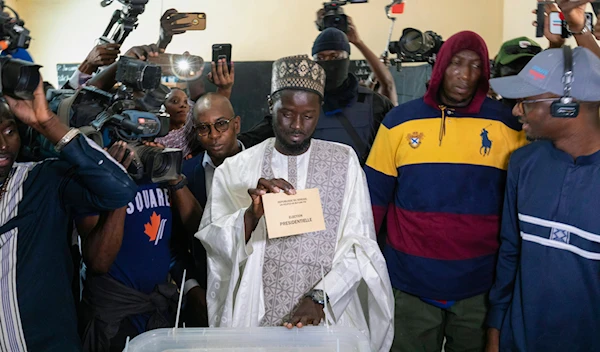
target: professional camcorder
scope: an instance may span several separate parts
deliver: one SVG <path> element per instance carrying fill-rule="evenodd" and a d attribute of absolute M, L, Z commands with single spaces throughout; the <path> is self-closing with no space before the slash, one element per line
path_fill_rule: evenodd
<path fill-rule="evenodd" d="M 399 41 L 391 42 L 389 46 L 389 52 L 398 55 L 398 58 L 393 61 L 399 65 L 403 62 L 426 62 L 434 65 L 437 54 L 444 42 L 440 35 L 432 31 L 422 32 L 413 28 L 405 28 Z"/>
<path fill-rule="evenodd" d="M 0 1 L 0 7 L 2 11 L 0 14 L 0 49 L 5 50 L 13 50 L 19 48 L 28 49 L 31 40 L 30 33 L 24 26 L 24 21 L 21 20 L 16 12 L 10 7 L 5 5 L 4 1 Z M 10 17 L 9 13 L 5 13 L 5 9 L 9 9 L 14 13 L 15 17 Z"/>
<path fill-rule="evenodd" d="M 25 61 L 2 56 L 0 59 L 0 90 L 2 94 L 10 96 L 17 99 L 33 99 L 33 93 L 39 84 L 40 80 L 39 70 L 40 66 Z M 28 30 L 24 27 L 24 23 L 13 9 L 7 6 L 0 0 L 0 49 L 9 53 L 19 49 L 28 49 L 31 38 Z M 9 9 L 14 13 L 15 17 L 11 17 L 4 9 Z"/>
<path fill-rule="evenodd" d="M 142 61 L 125 57 L 121 57 L 117 65 L 117 72 L 116 79 L 121 85 L 112 99 L 110 107 L 98 115 L 88 126 L 80 130 L 100 146 L 109 147 L 117 141 L 125 141 L 135 152 L 135 157 L 128 170 L 129 174 L 136 180 L 146 178 L 155 184 L 179 178 L 181 171 L 183 157 L 181 149 L 163 148 L 147 146 L 143 142 L 167 135 L 169 131 L 169 116 L 160 110 L 170 90 L 160 84 L 161 70 L 158 66 Z"/>
<path fill-rule="evenodd" d="M 118 101 L 107 110 L 99 115 L 90 125 L 91 129 L 81 129 L 84 133 L 96 143 L 107 147 L 118 141 L 124 141 L 135 151 L 135 157 L 128 169 L 129 174 L 136 180 L 146 178 L 155 183 L 164 182 L 178 178 L 181 173 L 181 169 L 183 157 L 181 149 L 160 148 L 144 145 L 142 141 L 149 141 L 157 137 L 165 136 L 169 131 L 169 115 L 135 110 L 135 103 L 128 101 Z"/>
<path fill-rule="evenodd" d="M 324 15 L 323 19 L 317 22 L 317 26 L 319 31 L 323 31 L 324 29 L 332 27 L 340 30 L 346 33 L 348 30 L 348 22 L 347 17 L 341 7 L 349 3 L 367 3 L 369 0 L 350 0 L 348 1 L 333 1 L 324 3 Z"/>
<path fill-rule="evenodd" d="M 79 128 L 81 132 L 102 148 L 110 148 L 116 141 L 124 141 L 135 151 L 135 157 L 127 171 L 136 180 L 146 179 L 154 183 L 159 183 L 177 179 L 181 173 L 183 155 L 180 149 L 161 148 L 144 145 L 144 142 L 167 135 L 169 131 L 169 115 L 163 111 L 163 106 L 170 89 L 160 84 L 161 72 L 160 67 L 143 61 L 121 56 L 117 64 L 117 72 L 115 78 L 118 84 L 117 92 L 109 93 L 88 85 L 77 91 L 69 91 L 59 90 L 55 92 L 49 91 L 50 105 L 63 121 L 73 127 Z M 38 161 L 44 158 L 56 156 L 52 145 L 29 128 L 23 135 L 29 136 L 24 142 L 24 150 L 28 161 Z"/>

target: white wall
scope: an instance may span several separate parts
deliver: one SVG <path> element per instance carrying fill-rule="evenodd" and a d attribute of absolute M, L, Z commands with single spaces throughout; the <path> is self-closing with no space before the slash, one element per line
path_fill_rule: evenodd
<path fill-rule="evenodd" d="M 314 38 L 319 34 L 314 25 L 315 12 L 322 6 L 323 0 L 150 0 L 145 12 L 140 18 L 140 26 L 125 42 L 125 47 L 157 41 L 159 31 L 159 19 L 164 10 L 173 7 L 182 12 L 207 12 L 207 31 L 189 32 L 174 39 L 168 51 L 172 53 L 181 53 L 186 50 L 210 60 L 212 43 L 233 43 L 233 61 L 274 60 L 283 56 L 305 53 L 309 55 Z M 42 73 L 45 79 L 56 84 L 56 64 L 81 62 L 105 28 L 113 11 L 121 6 L 117 0 L 108 8 L 101 8 L 98 0 L 9 0 L 17 3 L 18 9 L 32 33 L 33 40 L 30 51 L 36 62 L 44 66 Z M 434 30 L 446 38 L 461 30 L 472 30 L 481 34 L 487 42 L 492 53 L 498 50 L 503 38 L 503 0 L 407 0 L 405 12 L 397 21 L 393 39 L 397 41 L 404 27 L 413 27 L 425 30 Z M 345 5 L 346 12 L 353 17 L 363 39 L 377 54 L 383 52 L 390 26 L 383 9 L 390 0 L 371 0 L 366 4 Z M 352 58 L 362 58 L 357 49 L 353 50 Z"/>

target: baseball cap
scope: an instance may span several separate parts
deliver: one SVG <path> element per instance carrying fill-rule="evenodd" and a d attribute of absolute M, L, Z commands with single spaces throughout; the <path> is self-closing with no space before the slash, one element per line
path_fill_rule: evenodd
<path fill-rule="evenodd" d="M 535 56 L 518 75 L 493 79 L 489 80 L 493 90 L 504 98 L 513 99 L 519 99 L 549 93 L 563 96 L 564 92 L 563 78 L 564 72 L 564 58 L 563 49 L 548 49 Z M 600 100 L 600 59 L 588 49 L 581 47 L 576 47 L 573 51 L 573 80 L 571 92 L 571 96 L 580 101 L 596 102 Z"/>
<path fill-rule="evenodd" d="M 502 45 L 498 54 L 495 60 L 496 64 L 507 65 L 522 57 L 533 57 L 542 51 L 542 49 L 539 44 L 532 40 L 526 37 L 519 37 L 506 42 Z"/>

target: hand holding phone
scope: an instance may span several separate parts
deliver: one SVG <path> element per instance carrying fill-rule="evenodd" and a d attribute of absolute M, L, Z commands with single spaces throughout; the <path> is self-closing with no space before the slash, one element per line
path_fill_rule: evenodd
<path fill-rule="evenodd" d="M 179 26 L 185 26 L 186 31 L 197 30 L 206 30 L 206 13 L 178 13 L 178 18 L 175 24 Z"/>
<path fill-rule="evenodd" d="M 235 72 L 233 63 L 231 61 L 231 51 L 232 47 L 231 44 L 213 44 L 212 67 L 212 71 L 208 74 L 208 79 L 222 91 L 230 91 L 235 81 Z"/>
<path fill-rule="evenodd" d="M 228 67 L 231 71 L 231 65 L 232 45 L 230 44 L 214 44 L 212 47 L 212 62 L 217 63 L 218 63 L 219 59 L 225 59 L 228 65 Z"/>
<path fill-rule="evenodd" d="M 568 26 L 561 12 L 552 12 L 549 17 L 550 23 L 550 33 L 557 35 L 562 35 L 563 38 L 567 38 L 571 36 L 570 28 Z M 593 32 L 593 13 L 589 12 L 585 12 L 585 27 L 589 32 Z"/>

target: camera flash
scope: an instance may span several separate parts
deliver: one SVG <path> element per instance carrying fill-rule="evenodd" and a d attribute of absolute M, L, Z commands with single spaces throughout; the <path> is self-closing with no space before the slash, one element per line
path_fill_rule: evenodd
<path fill-rule="evenodd" d="M 177 67 L 180 71 L 185 72 L 190 70 L 190 64 L 188 60 L 182 59 L 177 62 Z"/>

